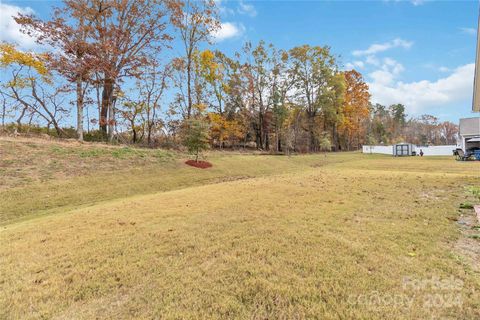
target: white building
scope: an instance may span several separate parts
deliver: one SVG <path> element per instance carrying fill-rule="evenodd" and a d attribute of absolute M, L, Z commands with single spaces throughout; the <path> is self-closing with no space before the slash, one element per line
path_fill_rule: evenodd
<path fill-rule="evenodd" d="M 480 149 L 480 117 L 474 117 L 468 118 L 460 119 L 459 128 L 460 143 L 462 150 L 466 153 L 472 151 L 476 149 Z M 473 112 L 480 112 L 480 14 L 479 17 L 479 22 L 477 26 L 477 43 L 476 58 L 474 80 L 474 87 L 472 109 Z"/>
<path fill-rule="evenodd" d="M 472 118 L 468 118 L 460 119 L 459 130 L 460 142 L 460 146 L 465 153 L 472 151 L 476 149 L 480 149 L 480 117 L 474 117 Z"/>

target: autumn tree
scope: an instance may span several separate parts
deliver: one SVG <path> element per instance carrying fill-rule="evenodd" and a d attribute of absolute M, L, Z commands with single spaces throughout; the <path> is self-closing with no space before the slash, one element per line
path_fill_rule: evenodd
<path fill-rule="evenodd" d="M 225 141 L 230 141 L 230 145 L 233 145 L 234 142 L 242 138 L 244 133 L 240 123 L 233 119 L 229 120 L 223 115 L 219 113 L 209 112 L 207 117 L 210 124 L 210 138 L 213 139 L 214 145 L 216 141 L 220 148 L 223 148 Z"/>
<path fill-rule="evenodd" d="M 368 86 L 365 82 L 361 74 L 355 70 L 351 70 L 344 73 L 346 84 L 345 99 L 343 109 L 343 121 L 340 128 L 344 136 L 345 142 L 348 149 L 359 147 L 366 135 L 366 122 L 369 118 L 370 112 L 369 104 L 370 94 L 368 90 Z"/>
<path fill-rule="evenodd" d="M 254 118 L 252 122 L 253 128 L 255 132 L 255 137 L 257 148 L 262 149 L 268 149 L 269 144 L 267 131 L 269 125 L 265 118 L 268 110 L 268 89 L 269 83 L 268 78 L 269 74 L 268 67 L 268 55 L 264 42 L 260 41 L 257 47 L 253 48 L 251 43 L 246 43 L 244 47 L 244 51 L 247 60 L 244 71 L 247 78 L 246 89 L 244 92 L 248 101 L 248 106 Z"/>
<path fill-rule="evenodd" d="M 225 110 L 225 102 L 229 89 L 228 81 L 229 79 L 228 71 L 229 72 L 231 63 L 224 54 L 219 51 L 204 50 L 197 55 L 197 71 L 204 80 L 206 85 L 208 85 L 208 90 L 207 94 L 213 98 L 211 105 L 212 108 L 221 115 L 223 115 Z"/>
<path fill-rule="evenodd" d="M 162 65 L 159 63 L 155 62 L 142 68 L 142 73 L 137 80 L 134 90 L 136 93 L 134 101 L 144 106 L 140 115 L 145 123 L 145 132 L 147 139 L 147 143 L 150 147 L 152 144 L 152 136 L 156 130 L 160 130 L 163 126 L 163 121 L 160 117 L 161 105 L 162 99 L 168 87 L 169 80 L 171 76 L 171 64 Z"/>
<path fill-rule="evenodd" d="M 284 126 L 287 118 L 289 114 L 289 110 L 287 104 L 280 101 L 277 94 L 275 97 L 273 107 L 272 109 L 274 126 L 275 136 L 275 151 L 278 152 L 282 151 L 282 138 L 284 131 Z"/>
<path fill-rule="evenodd" d="M 288 75 L 289 67 L 289 56 L 287 51 L 282 50 L 278 50 L 272 47 L 271 55 L 272 69 L 270 79 L 271 77 L 271 88 L 270 90 L 274 128 L 275 134 L 275 150 L 278 152 L 282 150 L 282 137 L 284 134 L 284 126 L 290 110 L 289 93 L 295 82 L 295 74 Z"/>
<path fill-rule="evenodd" d="M 312 47 L 307 44 L 302 46 L 293 48 L 289 51 L 292 67 L 290 72 L 295 79 L 294 86 L 296 90 L 295 98 L 298 104 L 303 106 L 307 117 L 307 130 L 309 134 L 309 150 L 313 152 L 318 150 L 318 128 L 316 120 L 322 109 L 325 96 L 330 94 L 331 88 L 331 82 L 336 70 L 335 60 L 328 47 Z"/>
<path fill-rule="evenodd" d="M 22 119 L 26 114 L 30 114 L 31 118 L 36 116 L 46 122 L 48 128 L 51 124 L 55 129 L 58 136 L 63 136 L 64 132 L 59 123 L 60 119 L 68 113 L 68 110 L 63 107 L 64 90 L 62 86 L 52 87 L 52 76 L 49 72 L 45 64 L 47 57 L 43 54 L 36 54 L 32 52 L 22 52 L 10 44 L 2 43 L 0 46 L 0 67 L 5 70 L 10 70 L 11 78 L 3 84 L 1 89 L 3 97 L 15 101 L 17 106 L 20 108 L 17 119 L 18 129 L 20 129 Z"/>
<path fill-rule="evenodd" d="M 444 143 L 448 145 L 449 144 L 456 144 L 459 130 L 459 126 L 449 121 L 444 121 L 439 124 L 439 128 L 440 134 Z"/>
<path fill-rule="evenodd" d="M 96 49 L 95 61 L 100 77 L 102 89 L 100 111 L 100 129 L 107 134 L 107 124 L 109 138 L 112 139 L 115 120 L 113 106 L 116 98 L 115 93 L 124 78 L 129 77 L 138 77 L 141 73 L 141 67 L 150 64 L 161 49 L 165 48 L 166 44 L 171 38 L 166 32 L 166 22 L 167 10 L 163 1 L 153 0 L 86 0 L 81 2 L 74 1 L 70 8 L 70 17 L 77 19 L 82 16 L 86 24 L 90 25 L 92 30 L 90 38 Z"/>
<path fill-rule="evenodd" d="M 303 111 L 303 107 L 289 104 L 287 111 L 287 116 L 284 123 L 283 128 L 284 144 L 286 153 L 289 154 L 293 151 L 298 151 L 298 142 L 300 134 L 302 130 Z"/>
<path fill-rule="evenodd" d="M 38 41 L 42 43 L 48 43 L 58 50 L 52 61 L 52 66 L 71 81 L 76 83 L 77 90 L 77 124 L 79 137 L 81 139 L 83 118 L 83 97 L 86 89 L 81 85 L 94 69 L 101 78 L 102 92 L 99 121 L 101 130 L 106 134 L 108 125 L 108 133 L 111 139 L 113 136 L 115 91 L 124 77 L 139 76 L 139 68 L 149 63 L 171 37 L 165 32 L 167 10 L 163 0 L 65 0 L 62 8 L 55 9 L 54 17 L 49 21 L 43 22 L 31 16 L 20 15 L 16 21 L 23 26 L 26 33 L 36 36 Z"/>
<path fill-rule="evenodd" d="M 173 24 L 177 29 L 179 33 L 183 48 L 183 57 L 177 59 L 175 64 L 179 79 L 176 83 L 181 92 L 177 98 L 184 100 L 177 103 L 185 103 L 185 118 L 189 119 L 191 115 L 194 102 L 194 80 L 197 75 L 194 71 L 194 55 L 199 49 L 201 43 L 210 41 L 213 33 L 221 27 L 217 17 L 216 5 L 214 0 L 173 0 L 168 2 L 169 7 L 171 11 L 171 20 Z M 186 88 L 183 87 L 185 81 Z"/>
<path fill-rule="evenodd" d="M 9 111 L 7 107 L 7 96 L 0 90 L 0 98 L 2 110 L 1 111 L 1 127 L 3 131 L 5 128 L 5 120 Z"/>
<path fill-rule="evenodd" d="M 255 133 L 257 148 L 266 150 L 270 150 L 270 134 L 274 126 L 273 119 L 273 108 L 275 104 L 285 104 L 287 94 L 292 82 L 286 73 L 287 67 L 288 54 L 285 51 L 276 49 L 273 45 L 260 41 L 256 47 L 253 47 L 251 43 L 247 43 L 244 48 L 244 53 L 246 57 L 246 62 L 244 66 L 245 83 L 244 92 L 247 104 L 254 118 L 252 123 Z"/>
<path fill-rule="evenodd" d="M 37 54 L 33 52 L 23 52 L 19 50 L 12 44 L 4 43 L 0 43 L 0 67 L 5 69 L 13 65 L 17 65 L 28 68 L 32 69 L 40 76 L 45 80 L 49 79 L 50 75 L 49 71 L 45 64 L 47 57 L 45 54 Z"/>
<path fill-rule="evenodd" d="M 244 148 L 247 144 L 249 138 L 256 135 L 252 133 L 252 125 L 255 121 L 256 116 L 252 104 L 251 94 L 252 90 L 252 83 L 251 70 L 249 64 L 241 59 L 241 54 L 237 53 L 231 58 L 220 52 L 216 51 L 215 53 L 217 61 L 221 64 L 224 72 L 224 85 L 223 89 L 224 93 L 223 98 L 224 103 L 222 109 L 224 115 L 231 120 L 236 120 L 238 124 L 242 127 L 243 139 Z"/>
<path fill-rule="evenodd" d="M 63 7 L 55 8 L 51 20 L 44 21 L 30 14 L 26 15 L 20 14 L 14 19 L 22 26 L 22 32 L 34 37 L 38 43 L 45 44 L 54 49 L 49 52 L 47 63 L 48 68 L 54 70 L 63 76 L 70 83 L 75 84 L 77 117 L 77 137 L 81 142 L 83 139 L 83 119 L 85 95 L 92 74 L 98 65 L 95 59 L 96 49 L 91 40 L 92 25 L 93 21 L 86 21 L 85 15 L 73 15 L 77 10 L 88 2 L 84 0 L 80 1 L 65 0 Z"/>
<path fill-rule="evenodd" d="M 138 141 L 138 134 L 140 130 L 143 136 L 143 123 L 138 124 L 138 119 L 140 118 L 146 107 L 143 101 L 138 102 L 138 101 L 127 100 L 123 102 L 122 106 L 119 111 L 121 115 L 128 123 L 129 127 L 132 131 L 132 142 L 135 143 Z"/>
<path fill-rule="evenodd" d="M 338 128 L 344 120 L 344 109 L 346 90 L 346 82 L 344 72 L 337 72 L 331 79 L 330 85 L 331 87 L 323 97 L 322 102 L 323 130 L 324 134 L 331 133 L 328 135 L 332 138 L 329 138 L 330 143 L 337 151 L 339 148 L 339 137 Z"/>

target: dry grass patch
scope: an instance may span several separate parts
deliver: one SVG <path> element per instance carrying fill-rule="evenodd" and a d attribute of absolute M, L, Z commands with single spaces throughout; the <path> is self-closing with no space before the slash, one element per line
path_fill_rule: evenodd
<path fill-rule="evenodd" d="M 153 166 L 174 161 L 177 156 L 175 153 L 162 150 L 141 149 L 123 146 L 114 146 L 98 143 L 79 143 L 75 141 L 64 142 L 44 140 L 36 138 L 31 139 L 0 137 L 0 173 L 2 177 L 0 181 L 0 191 L 10 188 L 23 186 L 33 183 L 66 179 L 95 173 L 110 172 L 120 169 L 129 168 L 137 166 Z"/>
<path fill-rule="evenodd" d="M 458 204 L 466 199 L 464 186 L 478 183 L 473 164 L 468 167 L 448 159 L 426 161 L 414 159 L 369 158 L 356 154 L 340 154 L 327 157 L 311 156 L 286 158 L 214 155 L 208 160 L 216 163 L 211 170 L 176 169 L 180 177 L 197 179 L 196 186 L 184 187 L 189 183 L 175 180 L 177 187 L 182 189 L 115 200 L 5 226 L 0 233 L 0 278 L 0 318 L 118 319 L 123 318 L 158 318 L 171 319 L 206 318 L 301 319 L 306 318 L 343 319 L 405 319 L 447 318 L 472 319 L 480 317 L 480 276 L 452 247 L 461 235 L 454 221 L 459 215 Z M 421 280 L 434 278 L 459 280 L 462 284 L 458 291 L 440 291 L 430 288 L 418 290 L 403 286 L 404 277 Z M 428 305 L 429 298 L 438 294 L 445 299 L 461 296 L 461 303 Z M 365 303 L 364 297 L 403 297 L 402 303 Z M 249 179 L 201 185 L 235 175 Z M 311 166 L 325 160 L 325 166 Z M 395 165 L 387 171 L 388 160 Z"/>
<path fill-rule="evenodd" d="M 191 186 L 216 183 L 227 180 L 233 180 L 302 170 L 315 162 L 331 163 L 352 160 L 352 154 L 346 154 L 321 160 L 316 156 L 290 157 L 241 155 L 233 153 L 214 152 L 207 157 L 215 166 L 206 170 L 200 170 L 186 166 L 182 154 L 173 154 L 160 150 L 135 149 L 94 144 L 63 143 L 39 140 L 35 142 L 34 152 L 29 149 L 31 143 L 22 140 L 4 141 L 0 140 L 0 150 L 8 155 L 9 167 L 5 176 L 4 189 L 0 188 L 0 226 L 23 220 L 70 210 L 83 206 L 90 206 L 97 203 L 130 196 L 171 190 Z M 60 148 L 68 150 L 51 156 L 51 149 Z M 39 180 L 38 176 L 43 172 L 48 172 L 48 179 Z M 80 154 L 102 154 L 94 157 L 81 157 Z M 22 175 L 16 176 L 17 171 L 24 172 L 28 179 Z M 58 165 L 50 166 L 49 160 L 56 161 Z M 31 161 L 35 165 L 25 164 L 26 160 Z M 122 156 L 111 157 L 113 153 Z M 139 152 L 145 156 L 138 156 Z"/>

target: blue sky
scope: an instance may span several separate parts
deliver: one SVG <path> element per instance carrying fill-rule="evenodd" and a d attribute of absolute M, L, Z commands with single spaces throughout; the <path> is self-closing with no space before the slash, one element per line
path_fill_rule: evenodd
<path fill-rule="evenodd" d="M 240 50 L 245 41 L 257 42 L 262 39 L 284 49 L 304 44 L 330 46 L 345 69 L 354 68 L 363 74 L 369 84 L 373 102 L 385 104 L 400 103 L 405 104 L 409 115 L 432 114 L 443 120 L 458 122 L 458 118 L 477 115 L 471 112 L 471 104 L 479 1 L 473 1 L 338 1 L 246 1 L 220 0 L 219 4 L 223 26 L 217 35 L 215 47 L 231 54 Z M 10 11 L 21 10 L 34 12 L 42 17 L 48 17 L 51 5 L 59 5 L 58 1 L 2 1 L 0 21 L 0 40 L 10 40 L 14 39 L 26 48 L 33 45 L 30 40 L 18 35 L 15 24 L 8 21 Z"/>

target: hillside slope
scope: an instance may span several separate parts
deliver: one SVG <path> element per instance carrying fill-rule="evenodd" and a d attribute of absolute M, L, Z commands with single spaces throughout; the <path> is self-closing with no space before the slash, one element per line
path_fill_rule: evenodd
<path fill-rule="evenodd" d="M 100 174 L 76 175 L 62 181 L 54 179 L 7 188 L 1 193 L 3 226 L 0 232 L 0 318 L 114 319 L 137 318 L 218 318 L 321 318 L 418 319 L 445 317 L 469 319 L 480 317 L 480 276 L 453 248 L 461 235 L 454 221 L 461 215 L 472 212 L 458 209 L 459 204 L 469 198 L 464 187 L 478 184 L 477 163 L 458 163 L 449 158 L 396 158 L 345 153 L 288 157 L 229 154 L 211 154 L 209 158 L 215 167 L 203 170 L 183 166 L 181 154 L 164 163 L 116 169 Z M 428 285 L 424 288 L 409 286 L 406 280 L 453 279 L 462 285 L 452 290 L 439 290 Z M 19 198 L 7 196 L 18 192 Z"/>

